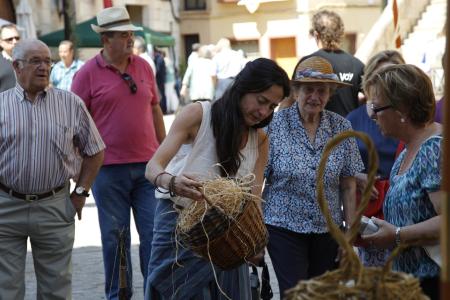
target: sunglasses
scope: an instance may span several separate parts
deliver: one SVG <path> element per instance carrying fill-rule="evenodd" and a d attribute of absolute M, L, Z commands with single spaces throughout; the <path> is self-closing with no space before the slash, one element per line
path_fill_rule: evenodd
<path fill-rule="evenodd" d="M 392 105 L 388 105 L 380 107 L 375 107 L 374 104 L 371 104 L 371 109 L 373 113 L 373 114 L 377 114 L 377 113 L 382 111 L 393 107 Z"/>
<path fill-rule="evenodd" d="M 12 36 L 14 37 L 7 38 L 5 39 L 1 39 L 4 41 L 10 43 L 14 40 L 19 41 L 20 39 L 20 37 L 18 36 Z"/>
<path fill-rule="evenodd" d="M 137 86 L 133 79 L 130 75 L 126 73 L 122 73 L 121 76 L 123 80 L 125 80 L 129 87 L 132 94 L 135 94 L 137 91 Z"/>

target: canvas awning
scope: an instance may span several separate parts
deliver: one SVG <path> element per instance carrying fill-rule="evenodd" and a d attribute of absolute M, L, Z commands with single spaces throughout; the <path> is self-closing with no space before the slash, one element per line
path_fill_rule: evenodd
<path fill-rule="evenodd" d="M 77 24 L 76 29 L 77 47 L 102 47 L 100 40 L 100 35 L 94 32 L 89 24 L 98 24 L 95 17 L 88 20 Z M 138 26 L 142 26 L 145 30 L 136 32 L 136 35 L 143 36 L 147 43 L 160 47 L 169 47 L 174 45 L 175 41 L 174 37 L 166 34 L 154 31 L 147 27 L 138 24 L 134 24 Z M 64 39 L 64 30 L 62 29 L 37 37 L 42 41 L 50 47 L 58 47 L 60 42 Z"/>

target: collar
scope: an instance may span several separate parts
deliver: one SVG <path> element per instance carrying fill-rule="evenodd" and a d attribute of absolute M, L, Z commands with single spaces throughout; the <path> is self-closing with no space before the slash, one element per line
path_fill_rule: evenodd
<path fill-rule="evenodd" d="M 16 99 L 17 99 L 21 102 L 25 101 L 29 101 L 26 96 L 26 92 L 21 85 L 17 82 L 15 87 L 15 91 Z M 37 94 L 37 100 L 40 99 L 45 100 L 49 88 L 47 87 L 46 89 L 42 91 Z"/>
<path fill-rule="evenodd" d="M 98 66 L 104 68 L 109 68 L 115 70 L 116 70 L 116 68 L 110 64 L 108 64 L 105 60 L 103 56 L 104 49 L 103 49 L 95 56 L 95 60 Z M 135 57 L 134 53 L 133 55 L 132 53 L 128 58 L 129 65 L 132 64 L 133 64 Z"/>
<path fill-rule="evenodd" d="M 13 61 L 12 57 L 7 53 L 5 53 L 7 52 L 3 50 L 2 52 L 2 56 L 6 59 L 10 61 Z"/>

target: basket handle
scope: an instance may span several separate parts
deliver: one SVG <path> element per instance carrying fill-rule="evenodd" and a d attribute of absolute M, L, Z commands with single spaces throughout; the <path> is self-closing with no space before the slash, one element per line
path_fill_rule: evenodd
<path fill-rule="evenodd" d="M 319 206 L 325 218 L 330 234 L 345 251 L 342 263 L 344 267 L 355 268 L 357 269 L 359 274 L 362 270 L 362 266 L 357 255 L 353 250 L 351 246 L 359 231 L 361 217 L 369 201 L 371 193 L 371 190 L 374 184 L 378 165 L 378 157 L 373 143 L 369 136 L 361 132 L 350 130 L 341 133 L 332 138 L 326 145 L 322 156 L 320 162 L 317 174 L 316 182 L 317 186 L 317 198 Z M 360 204 L 356 211 L 356 215 L 350 227 L 348 242 L 344 234 L 332 219 L 331 214 L 324 195 L 324 189 L 323 178 L 328 158 L 332 150 L 344 140 L 353 137 L 361 139 L 367 146 L 369 154 L 368 179 L 368 183 L 363 192 Z"/>

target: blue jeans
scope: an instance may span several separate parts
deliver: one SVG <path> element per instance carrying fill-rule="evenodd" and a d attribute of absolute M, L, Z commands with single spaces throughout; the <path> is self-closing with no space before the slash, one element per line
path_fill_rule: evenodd
<path fill-rule="evenodd" d="M 128 164 L 108 165 L 101 168 L 97 176 L 92 189 L 97 207 L 101 232 L 105 279 L 105 289 L 106 299 L 118 299 L 119 289 L 118 283 L 119 275 L 119 262 L 120 258 L 119 247 L 119 235 L 123 236 L 125 243 L 127 268 L 126 273 L 127 287 L 120 292 L 125 293 L 126 299 L 130 299 L 132 295 L 132 270 L 130 252 L 130 209 L 132 209 L 135 222 L 140 241 L 139 251 L 140 259 L 140 267 L 144 280 L 144 291 L 147 276 L 153 235 L 153 226 L 156 203 L 154 186 L 144 178 L 146 163 L 132 163 Z"/>

